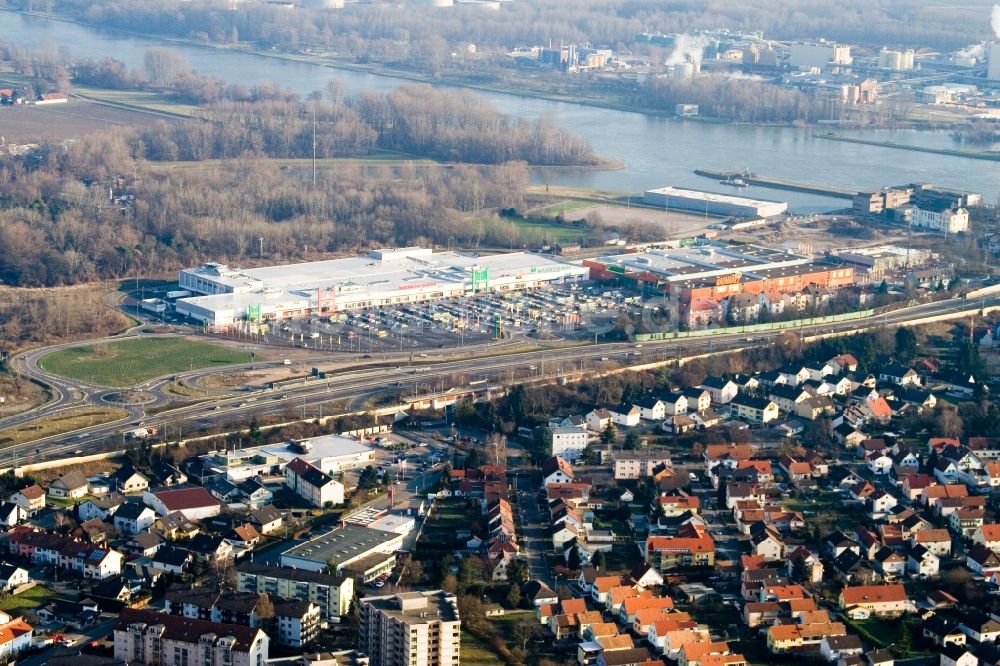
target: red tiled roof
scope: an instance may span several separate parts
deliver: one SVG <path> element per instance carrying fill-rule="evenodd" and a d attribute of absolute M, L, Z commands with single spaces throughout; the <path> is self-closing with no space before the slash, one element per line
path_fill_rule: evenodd
<path fill-rule="evenodd" d="M 217 506 L 221 503 L 202 487 L 192 487 L 188 488 L 158 491 L 152 494 L 167 507 L 168 511 L 179 511 L 188 509 L 212 506 Z"/>
<path fill-rule="evenodd" d="M 38 484 L 34 484 L 20 490 L 19 493 L 29 500 L 39 499 L 45 497 L 45 492 Z"/>
<path fill-rule="evenodd" d="M 854 605 L 864 603 L 891 603 L 902 602 L 908 599 L 904 586 L 898 585 L 877 585 L 846 587 L 841 591 L 845 605 Z"/>

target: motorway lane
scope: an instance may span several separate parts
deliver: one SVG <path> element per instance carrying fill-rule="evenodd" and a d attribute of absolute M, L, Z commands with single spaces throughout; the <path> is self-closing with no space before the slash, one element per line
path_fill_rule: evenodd
<path fill-rule="evenodd" d="M 314 382 L 302 387 L 288 387 L 224 397 L 205 403 L 183 406 L 143 419 L 140 408 L 132 410 L 127 420 L 84 429 L 69 434 L 50 437 L 3 450 L 3 454 L 22 455 L 38 448 L 44 449 L 41 457 L 52 458 L 77 450 L 94 451 L 105 438 L 119 434 L 125 426 L 135 427 L 141 419 L 144 425 L 170 428 L 179 432 L 210 425 L 238 416 L 244 418 L 282 412 L 287 408 L 287 400 L 273 401 L 273 395 L 286 395 L 296 405 L 307 406 L 345 397 L 354 400 L 403 387 L 446 383 L 454 374 L 471 374 L 478 377 L 492 373 L 501 382 L 504 374 L 528 370 L 533 374 L 551 376 L 586 370 L 586 362 L 601 359 L 630 360 L 633 364 L 661 360 L 665 357 L 721 352 L 747 346 L 746 333 L 739 332 L 705 337 L 646 342 L 641 347 L 631 343 L 604 343 L 582 347 L 516 353 L 504 356 L 452 361 L 429 362 L 424 365 L 354 369 L 334 374 L 322 383 Z M 902 309 L 872 319 L 814 325 L 793 330 L 803 335 L 853 331 L 883 325 L 890 325 L 933 315 L 948 314 L 982 306 L 989 307 L 1000 305 L 1000 296 L 969 302 L 959 298 Z M 756 344 L 768 343 L 789 329 L 752 333 Z M 31 351 L 21 356 L 29 366 L 37 368 L 37 358 L 53 349 Z M 159 378 L 142 385 L 156 391 L 171 378 Z M 68 387 L 81 388 L 58 378 L 58 389 L 65 394 Z M 212 372 L 201 370 L 175 376 L 181 378 Z M 315 358 L 315 362 L 330 362 L 330 355 Z M 244 366 L 230 366 L 224 371 L 233 372 Z M 385 363 L 373 358 L 372 363 Z"/>

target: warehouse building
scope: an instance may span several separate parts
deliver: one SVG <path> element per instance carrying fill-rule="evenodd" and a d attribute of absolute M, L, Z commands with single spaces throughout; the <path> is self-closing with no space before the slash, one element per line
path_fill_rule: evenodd
<path fill-rule="evenodd" d="M 787 209 L 787 203 L 762 200 L 703 191 L 668 187 L 645 191 L 644 203 L 666 209 L 675 209 L 721 216 L 747 218 L 765 218 L 783 214 Z"/>
<path fill-rule="evenodd" d="M 402 548 L 404 536 L 398 533 L 379 530 L 347 523 L 337 528 L 291 547 L 281 554 L 281 565 L 316 572 L 331 570 L 341 573 L 347 571 L 363 581 L 368 581 L 392 570 L 395 565 L 395 553 Z"/>
<path fill-rule="evenodd" d="M 739 294 L 759 294 L 764 292 L 795 293 L 812 286 L 834 289 L 854 283 L 854 267 L 818 261 L 786 251 L 751 245 L 735 245 L 704 244 L 695 246 L 620 255 L 584 260 L 583 265 L 590 268 L 592 279 L 616 280 L 633 287 L 667 294 L 686 305 L 703 300 L 720 301 Z"/>
<path fill-rule="evenodd" d="M 345 470 L 363 467 L 373 463 L 375 456 L 375 450 L 351 438 L 338 435 L 324 435 L 318 437 L 253 447 L 211 452 L 198 457 L 205 474 L 224 477 L 231 482 L 238 482 L 256 476 L 284 476 L 286 466 L 297 457 L 320 469 L 325 474 L 336 474 Z"/>
<path fill-rule="evenodd" d="M 241 320 L 263 321 L 464 296 L 487 291 L 515 291 L 584 279 L 588 273 L 587 269 L 541 255 L 521 252 L 484 256 L 454 252 L 435 252 L 429 248 L 374 249 L 366 256 L 247 269 L 239 269 L 213 263 L 180 271 L 179 287 L 200 295 L 177 300 L 177 313 L 210 325 L 227 326 Z"/>

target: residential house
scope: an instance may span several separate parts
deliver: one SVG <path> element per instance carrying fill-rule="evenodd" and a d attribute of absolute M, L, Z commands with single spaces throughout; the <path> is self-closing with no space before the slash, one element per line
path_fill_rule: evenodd
<path fill-rule="evenodd" d="M 276 643 L 294 648 L 302 648 L 314 641 L 318 633 L 321 616 L 319 606 L 312 602 L 253 592 L 219 592 L 194 589 L 168 592 L 166 596 L 165 613 L 195 619 L 206 619 L 213 622 L 241 625 L 264 629 L 274 638 Z"/>
<path fill-rule="evenodd" d="M 188 520 L 198 520 L 213 517 L 219 514 L 222 508 L 220 502 L 203 488 L 194 486 L 192 487 L 177 487 L 155 491 L 146 490 L 143 494 L 143 502 L 152 508 L 160 516 L 167 516 L 175 512 L 179 513 Z"/>
<path fill-rule="evenodd" d="M 635 406 L 639 408 L 640 412 L 640 417 L 644 420 L 659 421 L 666 417 L 666 406 L 664 401 L 651 395 L 647 395 L 635 403 Z M 686 410 L 686 397 L 685 399 L 685 412 Z"/>
<path fill-rule="evenodd" d="M 772 401 L 767 399 L 741 395 L 734 398 L 730 403 L 730 407 L 734 416 L 752 423 L 759 424 L 765 424 L 777 419 L 779 415 L 777 405 Z"/>
<path fill-rule="evenodd" d="M 273 498 L 273 494 L 259 478 L 252 477 L 243 481 L 238 484 L 238 499 L 242 504 L 251 509 L 257 509 L 270 503 Z"/>
<path fill-rule="evenodd" d="M 126 502 L 126 498 L 121 494 L 112 492 L 101 497 L 88 499 L 76 506 L 77 514 L 80 521 L 86 521 L 96 518 L 102 520 L 107 520 Z"/>
<path fill-rule="evenodd" d="M 715 559 L 715 547 L 714 540 L 705 531 L 695 526 L 681 530 L 677 536 L 670 537 L 654 536 L 648 537 L 645 543 L 645 559 L 659 571 L 666 571 L 681 566 L 713 566 Z"/>
<path fill-rule="evenodd" d="M 272 505 L 268 504 L 258 509 L 252 510 L 249 515 L 249 521 L 261 535 L 267 535 L 275 532 L 280 529 L 283 523 L 283 515 Z"/>
<path fill-rule="evenodd" d="M 153 557 L 150 565 L 152 569 L 172 574 L 181 575 L 187 568 L 193 559 L 193 554 L 188 550 L 168 545 L 163 547 L 159 548 Z"/>
<path fill-rule="evenodd" d="M 49 625 L 61 625 L 80 630 L 95 623 L 100 614 L 97 603 L 88 598 L 78 601 L 56 598 L 35 610 L 35 614 L 42 623 Z"/>
<path fill-rule="evenodd" d="M 10 593 L 19 586 L 27 584 L 31 579 L 28 570 L 17 565 L 4 562 L 0 564 L 0 592 L 6 594 Z"/>
<path fill-rule="evenodd" d="M 763 557 L 765 562 L 774 562 L 784 560 L 786 552 L 786 547 L 778 532 L 765 523 L 756 523 L 750 527 L 751 545 L 751 550 L 753 554 Z"/>
<path fill-rule="evenodd" d="M 906 570 L 916 577 L 925 578 L 938 575 L 940 567 L 940 557 L 934 553 L 928 548 L 922 545 L 917 545 L 907 550 Z"/>
<path fill-rule="evenodd" d="M 850 354 L 841 354 L 830 359 L 826 364 L 832 369 L 832 374 L 839 375 L 846 372 L 855 372 L 858 367 L 858 362 L 854 356 Z"/>
<path fill-rule="evenodd" d="M 847 634 L 839 636 L 825 636 L 820 643 L 820 653 L 824 660 L 830 663 L 861 655 L 864 650 L 863 645 L 860 638 L 853 634 Z"/>
<path fill-rule="evenodd" d="M 921 382 L 919 375 L 916 371 L 901 364 L 897 363 L 891 363 L 881 369 L 878 378 L 879 382 L 887 382 L 901 386 L 919 386 Z"/>
<path fill-rule="evenodd" d="M 699 387 L 686 387 L 680 391 L 687 399 L 688 412 L 704 412 L 710 409 L 712 402 L 712 394 L 706 389 Z"/>
<path fill-rule="evenodd" d="M 1000 557 L 993 551 L 981 544 L 975 544 L 966 551 L 966 567 L 974 574 L 987 578 L 1000 571 Z"/>
<path fill-rule="evenodd" d="M 989 613 L 978 610 L 972 610 L 963 618 L 959 624 L 959 629 L 971 640 L 977 643 L 994 643 L 1000 636 L 1000 622 L 994 619 Z"/>
<path fill-rule="evenodd" d="M 664 406 L 665 416 L 675 416 L 684 415 L 691 411 L 691 406 L 687 397 L 684 393 L 678 392 L 672 392 L 662 398 L 662 401 Z"/>
<path fill-rule="evenodd" d="M 920 546 L 925 548 L 930 552 L 939 557 L 950 557 L 952 550 L 952 537 L 948 530 L 944 529 L 923 529 L 915 532 L 911 535 L 910 542 L 913 547 Z"/>
<path fill-rule="evenodd" d="M 244 523 L 233 528 L 225 537 L 233 546 L 245 549 L 251 549 L 258 544 L 261 538 L 260 533 L 249 523 Z"/>
<path fill-rule="evenodd" d="M 641 421 L 641 413 L 638 407 L 624 403 L 608 410 L 611 416 L 611 423 L 624 427 L 634 427 L 639 425 Z"/>
<path fill-rule="evenodd" d="M 611 414 L 606 408 L 596 408 L 585 416 L 587 429 L 593 432 L 601 432 L 605 430 L 607 425 L 611 423 Z"/>
<path fill-rule="evenodd" d="M 805 574 L 804 582 L 816 584 L 823 580 L 824 570 L 824 565 L 821 558 L 803 546 L 799 546 L 787 554 L 787 573 L 789 577 L 793 576 L 796 572 L 796 568 L 800 568 Z"/>
<path fill-rule="evenodd" d="M 27 520 L 28 514 L 24 508 L 13 502 L 3 502 L 0 506 L 0 525 L 4 528 L 11 528 Z"/>
<path fill-rule="evenodd" d="M 846 628 L 842 623 L 830 622 L 822 622 L 806 624 L 780 624 L 769 627 L 767 631 L 767 647 L 773 653 L 777 654 L 798 652 L 809 649 L 817 651 L 823 640 L 829 637 L 846 635 Z"/>
<path fill-rule="evenodd" d="M 841 590 L 838 601 L 841 609 L 854 619 L 865 619 L 870 616 L 887 617 L 896 617 L 906 612 L 910 605 L 905 589 L 901 584 L 848 586 Z"/>
<path fill-rule="evenodd" d="M 708 392 L 713 403 L 718 404 L 728 404 L 739 394 L 739 389 L 736 383 L 731 380 L 725 379 L 721 377 L 711 376 L 706 378 L 698 387 Z"/>
<path fill-rule="evenodd" d="M 893 582 L 902 579 L 905 574 L 908 560 L 891 548 L 883 547 L 873 557 L 876 569 L 881 575 L 884 582 Z"/>
<path fill-rule="evenodd" d="M 128 502 L 120 507 L 114 514 L 112 519 L 114 527 L 125 536 L 133 536 L 145 531 L 152 526 L 156 519 L 156 513 L 148 506 L 135 502 Z"/>
<path fill-rule="evenodd" d="M 78 499 L 87 495 L 89 491 L 89 483 L 86 477 L 79 471 L 73 470 L 60 477 L 51 483 L 48 488 L 48 494 L 55 498 L 64 499 Z"/>
<path fill-rule="evenodd" d="M 46 496 L 45 490 L 41 488 L 38 484 L 32 484 L 16 492 L 10 496 L 10 501 L 24 509 L 28 516 L 32 516 L 45 508 Z"/>
<path fill-rule="evenodd" d="M 559 484 L 572 483 L 575 475 L 571 464 L 566 460 L 558 456 L 549 456 L 542 464 L 541 469 L 542 471 L 543 487 L 547 487 L 554 484 Z"/>
<path fill-rule="evenodd" d="M 139 472 L 130 464 L 126 464 L 121 467 L 112 474 L 109 478 L 113 490 L 125 494 L 133 494 L 142 493 L 149 489 L 149 479 Z"/>
<path fill-rule="evenodd" d="M 971 538 L 976 531 L 984 523 L 985 511 L 983 507 L 970 507 L 968 508 L 960 508 L 956 510 L 948 515 L 948 522 L 949 528 L 955 533 L 965 538 Z"/>
<path fill-rule="evenodd" d="M 345 497 L 343 484 L 337 481 L 315 466 L 301 458 L 295 458 L 285 466 L 285 485 L 312 505 L 319 507 L 327 507 L 342 504 Z"/>
<path fill-rule="evenodd" d="M 980 662 L 979 658 L 973 654 L 973 652 L 962 645 L 948 644 L 941 648 L 938 658 L 938 662 L 939 666 L 979 666 Z"/>

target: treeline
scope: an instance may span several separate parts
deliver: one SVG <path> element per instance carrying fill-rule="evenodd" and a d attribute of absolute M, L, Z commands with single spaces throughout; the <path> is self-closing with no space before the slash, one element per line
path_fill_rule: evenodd
<path fill-rule="evenodd" d="M 813 122 L 823 117 L 824 101 L 799 91 L 767 82 L 708 75 L 691 80 L 677 80 L 668 78 L 650 77 L 643 88 L 644 103 L 654 108 L 658 108 L 672 112 L 675 104 L 697 104 L 701 115 L 723 118 L 744 122 Z"/>
<path fill-rule="evenodd" d="M 588 166 L 602 163 L 586 141 L 574 136 L 545 119 L 519 122 L 499 113 L 477 95 L 464 91 L 441 91 L 425 85 L 407 85 L 386 94 L 365 93 L 336 102 L 287 98 L 221 102 L 202 108 L 203 120 L 156 124 L 141 135 L 148 160 L 194 160 L 256 156 L 304 158 L 315 155 L 320 158 L 366 155 L 377 149 L 454 162 L 495 164 L 521 160 L 533 165 L 561 165 Z"/>
<path fill-rule="evenodd" d="M 62 341 L 101 337 L 127 328 L 129 321 L 123 314 L 102 304 L 103 290 L 80 287 L 80 288 L 32 291 L 0 287 L 0 348 L 11 350 L 30 344 L 50 344 Z"/>
<path fill-rule="evenodd" d="M 142 138 L 146 146 L 138 152 L 147 159 L 172 161 L 232 158 L 241 156 L 299 158 L 315 156 L 321 158 L 365 155 L 377 149 L 448 161 L 490 164 L 518 161 L 547 166 L 595 166 L 603 163 L 586 141 L 556 126 L 549 118 L 526 121 L 500 113 L 483 97 L 465 90 L 443 90 L 424 85 L 404 85 L 388 93 L 366 92 L 348 96 L 336 79 L 327 83 L 326 97 L 317 90 L 306 99 L 274 83 L 263 82 L 251 87 L 231 83 L 190 70 L 183 56 L 170 48 L 154 47 L 146 50 L 143 67 L 135 70 L 112 58 L 73 60 L 69 54 L 50 45 L 29 50 L 12 43 L 0 46 L 0 62 L 15 72 L 34 78 L 38 88 L 68 91 L 71 82 L 111 89 L 156 90 L 179 102 L 199 106 L 198 119 L 154 126 Z"/>
<path fill-rule="evenodd" d="M 146 142 L 137 134 L 116 130 L 84 137 L 67 146 L 51 146 L 40 154 L 3 160 L 0 172 L 0 283 L 22 286 L 50 286 L 171 271 L 208 260 L 244 264 L 258 259 L 261 237 L 266 262 L 314 258 L 329 251 L 356 252 L 370 247 L 424 244 L 501 247 L 519 247 L 530 240 L 521 236 L 517 227 L 493 218 L 491 210 L 522 207 L 530 171 L 524 163 L 477 167 L 368 166 L 344 164 L 318 170 L 316 186 L 309 175 L 250 160 L 235 160 L 216 167 L 160 169 L 142 159 Z"/>
<path fill-rule="evenodd" d="M 582 0 L 572 3 L 556 0 L 509 3 L 496 13 L 470 5 L 430 11 L 424 2 L 394 2 L 350 3 L 342 10 L 287 8 L 266 3 L 243 3 L 233 12 L 228 1 L 183 2 L 170 0 L 12 0 L 14 6 L 63 12 L 93 25 L 226 44 L 249 42 L 259 48 L 297 51 L 315 48 L 349 54 L 358 62 L 376 63 L 434 74 L 448 70 L 489 68 L 505 51 L 519 44 L 590 43 L 643 53 L 657 48 L 633 41 L 637 32 L 675 32 L 720 27 L 749 32 L 760 31 L 774 39 L 801 39 L 822 36 L 877 48 L 886 44 L 955 49 L 992 36 L 989 21 L 992 0 L 975 0 L 960 7 L 930 5 L 922 0 L 847 0 L 835 4 L 822 0 L 798 0 L 793 3 L 775 3 L 770 0 L 666 0 L 654 3 L 631 0 Z M 470 43 L 478 46 L 474 52 L 466 48 Z"/>

